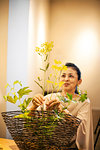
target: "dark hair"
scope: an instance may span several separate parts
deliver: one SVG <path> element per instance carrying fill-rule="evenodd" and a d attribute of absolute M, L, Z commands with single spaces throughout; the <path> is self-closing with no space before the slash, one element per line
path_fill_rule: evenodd
<path fill-rule="evenodd" d="M 75 64 L 71 63 L 66 63 L 65 66 L 73 68 L 75 70 L 76 70 L 78 76 L 78 80 L 82 79 L 81 78 L 81 71 L 80 70 Z M 79 94 L 78 89 L 77 91 L 77 87 L 76 86 L 75 93 L 78 94 Z"/>

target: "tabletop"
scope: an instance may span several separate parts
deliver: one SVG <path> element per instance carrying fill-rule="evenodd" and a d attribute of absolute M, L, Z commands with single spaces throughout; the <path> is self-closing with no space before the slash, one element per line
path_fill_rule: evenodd
<path fill-rule="evenodd" d="M 17 146 L 14 141 L 15 140 L 8 139 L 0 138 L 0 150 L 19 150 Z"/>

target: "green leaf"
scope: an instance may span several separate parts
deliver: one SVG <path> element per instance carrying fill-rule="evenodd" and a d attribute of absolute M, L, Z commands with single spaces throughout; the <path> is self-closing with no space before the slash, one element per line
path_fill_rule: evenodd
<path fill-rule="evenodd" d="M 5 87 L 6 88 L 11 86 L 7 83 Z"/>
<path fill-rule="evenodd" d="M 45 70 L 47 70 L 49 67 L 49 63 L 48 63 Z"/>
<path fill-rule="evenodd" d="M 40 77 L 38 77 L 38 80 L 41 81 Z"/>
<path fill-rule="evenodd" d="M 14 98 L 15 104 L 16 102 L 18 99 L 19 98 L 15 95 L 14 94 Z"/>
<path fill-rule="evenodd" d="M 81 94 L 79 101 L 84 102 L 87 98 L 87 92 L 83 93 L 85 94 Z"/>
<path fill-rule="evenodd" d="M 46 61 L 48 57 L 48 55 L 46 55 L 46 57 L 44 61 Z"/>
<path fill-rule="evenodd" d="M 17 81 L 14 81 L 13 85 L 18 84 L 21 86 L 22 86 L 21 81 L 15 80 Z"/>
<path fill-rule="evenodd" d="M 72 100 L 72 94 L 66 93 L 67 96 L 69 100 Z"/>
<path fill-rule="evenodd" d="M 38 54 L 41 56 L 42 56 L 39 52 Z"/>
<path fill-rule="evenodd" d="M 41 68 L 39 69 L 45 72 L 47 70 L 45 70 Z"/>
<path fill-rule="evenodd" d="M 13 96 L 7 96 L 7 101 L 9 101 L 11 103 L 15 104 L 16 102 L 17 101 L 13 98 L 11 97 Z"/>
<path fill-rule="evenodd" d="M 5 100 L 6 102 L 7 100 L 7 96 L 3 96 L 3 97 Z"/>
<path fill-rule="evenodd" d="M 21 104 L 17 106 L 21 109 L 22 113 L 25 109 L 25 108 L 23 104 Z"/>
<path fill-rule="evenodd" d="M 21 110 L 24 111 L 25 111 L 27 107 L 32 100 L 32 98 L 28 98 L 27 101 L 25 98 L 22 104 L 18 105 L 18 108 L 19 106 Z"/>
<path fill-rule="evenodd" d="M 44 91 L 43 85 L 42 87 L 38 82 L 34 80 L 35 83 Z"/>
<path fill-rule="evenodd" d="M 23 95 L 27 95 L 31 92 L 33 91 L 27 88 L 30 88 L 28 87 L 23 87 L 25 88 L 21 88 L 17 93 L 19 94 L 19 98 L 22 98 Z"/>
<path fill-rule="evenodd" d="M 31 102 L 33 98 L 28 98 L 26 102 L 26 106 L 28 106 L 30 102 Z"/>
<path fill-rule="evenodd" d="M 21 112 L 25 111 L 26 107 L 26 98 L 23 103 L 17 106 L 19 107 L 21 107 L 19 108 L 23 111 Z"/>

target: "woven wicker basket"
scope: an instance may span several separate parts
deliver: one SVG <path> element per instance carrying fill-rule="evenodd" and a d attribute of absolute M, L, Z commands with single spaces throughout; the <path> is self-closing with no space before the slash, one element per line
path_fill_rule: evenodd
<path fill-rule="evenodd" d="M 63 119 L 52 119 L 52 117 L 57 115 L 53 112 L 41 111 L 33 111 L 33 115 L 32 115 L 31 119 L 25 118 L 16 118 L 14 117 L 18 115 L 23 113 L 20 111 L 12 111 L 8 112 L 2 112 L 2 115 L 8 129 L 12 137 L 19 148 L 21 150 L 37 150 L 56 149 L 68 149 L 74 142 L 75 144 L 75 140 L 77 129 L 81 121 L 77 118 L 71 115 L 67 114 L 65 115 Z M 53 117 L 55 118 L 57 117 Z"/>

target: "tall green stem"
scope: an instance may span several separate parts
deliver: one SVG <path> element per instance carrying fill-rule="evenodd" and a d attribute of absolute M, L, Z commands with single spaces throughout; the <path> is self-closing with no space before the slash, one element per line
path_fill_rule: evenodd
<path fill-rule="evenodd" d="M 45 81 L 46 81 L 46 61 L 48 61 L 46 60 L 46 55 L 44 59 L 44 69 L 45 71 L 44 71 L 44 88 L 43 88 L 44 90 L 43 90 L 43 96 L 45 91 Z M 46 60 L 46 61 L 45 60 Z"/>

